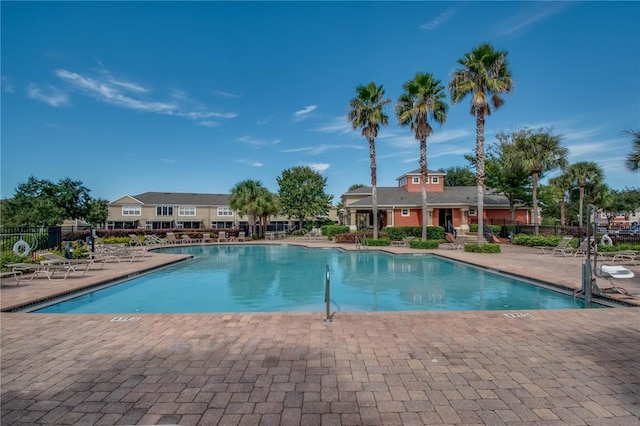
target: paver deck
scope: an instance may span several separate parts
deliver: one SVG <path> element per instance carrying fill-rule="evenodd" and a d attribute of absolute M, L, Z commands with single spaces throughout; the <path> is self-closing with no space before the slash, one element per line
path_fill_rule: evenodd
<path fill-rule="evenodd" d="M 337 313 L 331 322 L 324 322 L 322 313 L 145 314 L 133 316 L 1 313 L 1 425 L 48 424 L 312 425 L 511 424 L 640 425 L 640 308 L 627 307 L 611 309 L 528 311 Z M 437 249 L 436 254 L 450 257 L 576 288 L 580 287 L 581 259 L 552 258 L 528 249 L 504 245 L 502 254 L 487 255 Z M 2 285 L 2 309 L 24 302 L 30 294 L 39 299 L 64 287 L 64 291 L 118 276 L 121 268 L 139 269 L 177 259 L 156 255 L 139 262 L 92 271 L 84 277 L 52 283 L 40 278 L 20 286 Z M 621 285 L 633 294 L 640 293 L 640 281 L 634 278 Z M 640 268 L 626 264 L 639 278 Z M 304 241 L 311 246 L 336 244 Z M 394 252 L 411 252 L 404 248 L 392 248 Z"/>

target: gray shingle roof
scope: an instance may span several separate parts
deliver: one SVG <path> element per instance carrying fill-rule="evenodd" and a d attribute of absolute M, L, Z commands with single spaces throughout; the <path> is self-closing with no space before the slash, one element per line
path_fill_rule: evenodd
<path fill-rule="evenodd" d="M 477 205 L 477 189 L 475 186 L 465 187 L 458 187 L 444 187 L 444 192 L 440 193 L 427 193 L 427 203 L 433 206 L 466 205 Z M 378 207 L 409 207 L 420 206 L 422 203 L 421 192 L 409 192 L 402 188 L 398 187 L 377 187 Z M 509 207 L 508 199 L 504 195 L 495 194 L 490 190 L 485 190 L 484 205 L 492 207 Z M 348 206 L 359 207 L 369 207 L 373 204 L 370 195 L 358 201 L 350 204 Z M 371 194 L 371 187 L 362 187 L 348 193 L 350 194 Z"/>
<path fill-rule="evenodd" d="M 228 206 L 229 194 L 209 194 L 187 193 L 152 192 L 148 192 L 133 196 L 133 197 L 145 204 L 150 205 L 179 205 L 183 206 L 187 205 L 192 206 Z"/>

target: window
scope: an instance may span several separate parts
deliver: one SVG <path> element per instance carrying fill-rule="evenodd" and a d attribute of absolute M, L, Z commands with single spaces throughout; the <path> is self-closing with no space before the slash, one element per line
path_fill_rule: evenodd
<path fill-rule="evenodd" d="M 402 209 L 401 212 L 401 216 L 406 217 L 410 216 L 410 210 L 408 209 Z"/>
<path fill-rule="evenodd" d="M 413 177 L 412 179 L 412 183 L 415 184 L 419 184 L 420 182 L 420 177 Z"/>
<path fill-rule="evenodd" d="M 400 178 L 398 185 L 399 187 L 403 187 L 406 186 L 407 182 L 407 179 L 406 178 L 402 178 L 401 180 Z"/>
<path fill-rule="evenodd" d="M 476 216 L 476 214 L 477 214 L 475 209 L 469 209 L 469 216 Z"/>
<path fill-rule="evenodd" d="M 157 206 L 156 209 L 156 216 L 173 216 L 173 207 L 171 206 Z"/>
<path fill-rule="evenodd" d="M 231 221 L 212 221 L 211 224 L 211 228 L 214 229 L 231 229 L 234 225 L 235 224 Z"/>
<path fill-rule="evenodd" d="M 197 229 L 201 228 L 201 221 L 177 221 L 177 228 L 180 229 Z"/>
<path fill-rule="evenodd" d="M 233 210 L 228 207 L 218 207 L 217 211 L 217 215 L 220 216 L 232 216 L 234 215 Z"/>
<path fill-rule="evenodd" d="M 141 214 L 141 207 L 139 206 L 123 206 L 122 209 L 122 215 L 125 216 L 125 215 L 130 216 L 140 216 Z"/>
<path fill-rule="evenodd" d="M 439 182 L 439 177 L 432 177 L 431 179 L 431 183 L 434 184 L 438 184 Z"/>
<path fill-rule="evenodd" d="M 605 211 L 601 211 L 600 216 L 601 219 L 607 219 L 607 213 Z"/>
<path fill-rule="evenodd" d="M 196 214 L 196 208 L 194 207 L 179 207 L 178 211 L 178 215 L 181 216 L 195 216 Z"/>

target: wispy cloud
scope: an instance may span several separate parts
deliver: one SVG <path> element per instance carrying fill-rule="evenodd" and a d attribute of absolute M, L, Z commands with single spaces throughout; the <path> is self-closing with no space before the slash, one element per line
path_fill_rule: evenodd
<path fill-rule="evenodd" d="M 263 167 L 263 163 L 256 161 L 245 159 L 240 159 L 236 161 L 238 163 L 247 165 L 253 167 Z"/>
<path fill-rule="evenodd" d="M 458 130 L 438 131 L 434 131 L 427 139 L 427 146 L 434 144 L 440 144 L 459 139 L 472 137 L 472 132 L 465 129 L 456 129 Z M 389 139 L 388 143 L 395 147 L 403 149 L 413 148 L 417 148 L 419 143 L 412 134 L 409 133 L 406 135 L 399 136 L 398 132 L 392 132 L 389 134 L 383 135 L 380 139 Z"/>
<path fill-rule="evenodd" d="M 213 125 L 213 121 L 206 119 L 213 118 L 228 119 L 237 117 L 238 113 L 228 112 L 224 113 L 210 111 L 204 106 L 190 99 L 186 92 L 174 89 L 171 93 L 172 101 L 158 101 L 139 96 L 149 94 L 150 90 L 136 83 L 114 78 L 108 71 L 104 70 L 96 76 L 88 76 L 62 69 L 54 70 L 55 75 L 68 84 L 82 93 L 105 103 L 127 109 L 183 117 L 199 121 L 199 125 Z M 39 96 L 36 91 L 33 97 Z"/>
<path fill-rule="evenodd" d="M 233 93 L 219 90 L 215 90 L 214 92 L 213 90 L 213 94 L 224 98 L 240 98 L 240 95 Z"/>
<path fill-rule="evenodd" d="M 2 76 L 0 80 L 1 82 L 2 88 L 2 92 L 7 93 L 14 93 L 15 89 L 14 86 L 7 77 Z"/>
<path fill-rule="evenodd" d="M 259 147 L 281 143 L 281 139 L 277 139 L 267 140 L 258 138 L 254 138 L 248 135 L 246 135 L 236 139 L 237 141 L 257 147 Z"/>
<path fill-rule="evenodd" d="M 365 145 L 351 144 L 320 144 L 320 145 L 309 147 L 305 147 L 288 149 L 284 149 L 280 152 L 290 153 L 295 152 L 307 152 L 314 155 L 326 152 L 326 151 L 335 150 L 351 149 L 360 150 L 365 149 Z"/>
<path fill-rule="evenodd" d="M 32 83 L 30 83 L 27 89 L 27 93 L 29 98 L 38 100 L 44 102 L 53 107 L 57 107 L 67 105 L 69 102 L 68 95 L 62 92 L 58 89 L 52 86 L 48 86 L 47 93 L 43 93 L 43 90 L 36 85 Z"/>
<path fill-rule="evenodd" d="M 615 140 L 581 143 L 567 144 L 566 146 L 569 150 L 569 158 L 582 157 L 588 157 L 595 154 L 601 156 L 602 152 L 608 152 L 612 146 L 620 145 L 621 139 Z"/>
<path fill-rule="evenodd" d="M 351 125 L 347 120 L 346 116 L 339 116 L 334 118 L 325 124 L 315 128 L 313 130 L 326 133 L 342 133 L 346 134 L 354 131 Z"/>
<path fill-rule="evenodd" d="M 293 115 L 294 121 L 301 121 L 309 117 L 312 112 L 317 109 L 317 105 L 309 105 L 300 110 L 296 111 Z"/>
<path fill-rule="evenodd" d="M 267 124 L 272 121 L 273 117 L 274 116 L 270 116 L 264 119 L 258 120 L 257 123 L 260 126 L 262 126 Z"/>
<path fill-rule="evenodd" d="M 562 12 L 567 8 L 571 6 L 569 2 L 540 2 L 526 8 L 520 13 L 506 20 L 503 27 L 499 32 L 500 35 L 518 35 L 525 32 L 538 23 L 553 16 Z M 529 3 L 523 2 L 522 5 L 528 5 Z"/>
<path fill-rule="evenodd" d="M 306 165 L 315 171 L 320 172 L 327 170 L 330 166 L 330 164 L 324 163 L 310 163 Z"/>
<path fill-rule="evenodd" d="M 215 127 L 220 126 L 220 124 L 219 122 L 209 121 L 203 121 L 198 123 L 199 125 L 207 127 Z"/>
<path fill-rule="evenodd" d="M 427 30 L 433 30 L 444 24 L 447 21 L 455 14 L 456 9 L 449 9 L 430 21 L 420 26 L 420 29 Z"/>

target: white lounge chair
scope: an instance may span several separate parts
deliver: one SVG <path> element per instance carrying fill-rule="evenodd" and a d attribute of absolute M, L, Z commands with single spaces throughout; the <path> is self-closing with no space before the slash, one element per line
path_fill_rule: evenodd
<path fill-rule="evenodd" d="M 612 279 L 628 279 L 634 277 L 634 272 L 622 266 L 618 265 L 601 265 L 600 269 L 600 273 L 602 277 L 607 279 L 610 282 L 611 286 L 610 288 L 601 288 L 601 291 L 605 293 L 619 293 L 629 295 L 629 292 L 625 289 L 616 285 Z"/>

